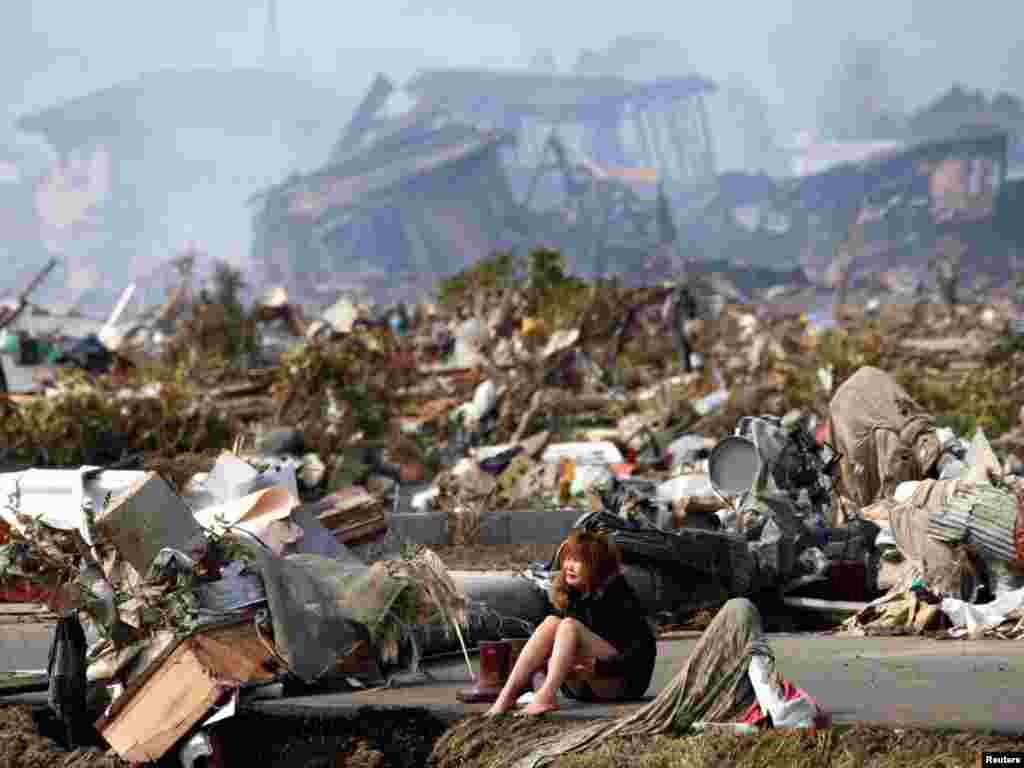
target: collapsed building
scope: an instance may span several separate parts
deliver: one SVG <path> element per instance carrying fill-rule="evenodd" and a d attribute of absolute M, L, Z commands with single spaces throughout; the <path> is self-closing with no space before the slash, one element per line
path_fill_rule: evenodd
<path fill-rule="evenodd" d="M 854 147 L 832 145 L 792 178 L 717 172 L 704 98 L 715 86 L 698 76 L 641 83 L 606 77 L 573 77 L 531 73 L 443 70 L 422 72 L 401 89 L 378 75 L 322 170 L 290 178 L 256 197 L 254 256 L 273 280 L 308 296 L 359 285 L 396 298 L 426 288 L 435 276 L 457 271 L 496 251 L 545 246 L 563 251 L 573 272 L 587 277 L 617 275 L 634 280 L 657 281 L 680 271 L 746 270 L 754 283 L 833 287 L 839 262 L 849 278 L 901 268 L 921 283 L 935 257 L 954 237 L 968 271 L 1004 274 L 1015 237 L 1006 209 L 1014 198 L 1007 182 L 1009 136 L 1000 131 L 974 131 L 949 138 L 884 142 Z"/>
<path fill-rule="evenodd" d="M 1013 242 L 1012 227 L 1005 226 L 1013 203 L 1007 181 L 1008 135 L 992 132 L 957 138 L 876 149 L 860 159 L 839 163 L 807 175 L 781 180 L 735 173 L 721 178 L 717 195 L 694 222 L 688 240 L 707 244 L 707 254 L 727 262 L 797 268 L 813 283 L 833 286 L 840 266 L 854 278 L 901 268 L 921 278 L 944 243 L 956 238 L 964 267 L 975 273 L 1006 274 Z"/>
<path fill-rule="evenodd" d="M 399 91 L 382 75 L 376 79 L 323 169 L 305 176 L 296 176 L 258 196 L 253 253 L 276 281 L 310 292 L 316 287 L 335 289 L 331 275 L 378 275 L 380 283 L 413 282 L 460 269 L 493 251 L 540 244 L 561 249 L 577 274 L 599 275 L 631 269 L 675 235 L 671 212 L 693 204 L 715 183 L 713 143 L 703 100 L 714 84 L 698 76 L 635 84 L 618 78 L 445 70 L 422 72 Z"/>

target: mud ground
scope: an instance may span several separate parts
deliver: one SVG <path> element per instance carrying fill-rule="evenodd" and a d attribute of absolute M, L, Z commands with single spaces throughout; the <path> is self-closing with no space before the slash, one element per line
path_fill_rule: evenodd
<path fill-rule="evenodd" d="M 229 766 L 258 766 L 265 768 L 419 768 L 425 766 L 435 743 L 445 731 L 446 724 L 424 710 L 377 710 L 366 708 L 354 715 L 269 717 L 255 713 L 242 713 L 215 729 Z"/>
<path fill-rule="evenodd" d="M 580 725 L 578 721 L 507 717 L 492 719 L 473 715 L 448 728 L 425 710 L 362 710 L 357 715 L 272 717 L 244 712 L 214 729 L 227 766 L 250 765 L 274 768 L 497 768 L 528 752 L 536 740 Z M 897 768 L 908 766 L 977 766 L 984 751 L 1024 751 L 1024 738 L 977 732 L 857 725 L 841 725 L 818 733 L 770 731 L 749 738 L 720 732 L 681 737 L 663 735 L 647 739 L 613 739 L 599 749 L 560 758 L 553 764 L 561 768 L 611 768 L 628 764 L 656 768 L 674 766 L 759 768 L 763 766 Z M 0 707 L 0 767 L 11 768 L 122 768 L 128 764 L 98 748 L 67 751 L 45 734 L 55 727 L 44 711 L 23 706 Z M 169 752 L 158 765 L 179 766 L 177 755 Z"/>
<path fill-rule="evenodd" d="M 766 766 L 795 766 L 799 768 L 825 766 L 895 768 L 910 766 L 977 766 L 984 751 L 1024 751 L 1024 739 L 982 733 L 897 729 L 869 725 L 839 726 L 822 732 L 770 731 L 751 737 L 714 733 L 683 737 L 663 736 L 640 740 L 614 739 L 598 749 L 558 759 L 553 765 L 563 768 L 610 768 L 614 766 L 641 765 L 650 768 L 675 766 L 760 768 Z M 509 717 L 492 720 L 475 715 L 454 726 L 438 742 L 431 756 L 431 768 L 495 768 L 508 765 L 510 758 L 522 754 L 537 739 L 574 726 L 565 723 Z"/>
<path fill-rule="evenodd" d="M 47 711 L 23 706 L 0 706 L 0 765 L 4 768 L 49 768 L 57 765 L 63 768 L 120 768 L 128 764 L 97 746 L 69 751 L 56 741 L 59 727 L 55 720 Z"/>

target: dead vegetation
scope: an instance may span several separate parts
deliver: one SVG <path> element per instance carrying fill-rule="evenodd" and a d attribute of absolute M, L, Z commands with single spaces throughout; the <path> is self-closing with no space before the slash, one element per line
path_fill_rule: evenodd
<path fill-rule="evenodd" d="M 870 725 L 838 726 L 826 731 L 766 731 L 755 736 L 741 736 L 715 731 L 683 737 L 659 736 L 649 739 L 612 739 L 598 749 L 562 757 L 551 764 L 559 768 L 608 768 L 625 765 L 656 768 L 736 766 L 740 768 L 771 766 L 866 768 L 892 768 L 944 766 L 977 766 L 983 751 L 1019 751 L 1024 748 L 1024 739 L 993 734 L 892 728 Z M 518 718 L 502 718 L 488 722 L 486 718 L 471 718 L 453 727 L 438 741 L 431 758 L 432 768 L 492 768 L 509 765 L 510 755 L 526 755 L 532 742 L 574 726 L 570 723 Z"/>
<path fill-rule="evenodd" d="M 439 372 L 431 360 L 428 323 L 422 323 L 403 338 L 372 322 L 349 332 L 296 340 L 277 365 L 265 369 L 242 364 L 256 337 L 255 315 L 239 305 L 237 275 L 223 269 L 214 295 L 179 308 L 176 331 L 156 359 L 125 348 L 134 365 L 101 377 L 63 369 L 46 395 L 1 400 L 7 462 L 39 466 L 106 465 L 136 453 L 170 471 L 181 455 L 209 458 L 276 426 L 299 428 L 307 448 L 333 467 L 335 457 L 355 444 L 386 451 L 392 465 L 411 463 L 437 470 L 441 461 L 435 450 L 463 435 L 451 414 L 485 379 L 494 382 L 499 396 L 492 417 L 473 428 L 480 444 L 513 442 L 554 427 L 553 441 L 576 439 L 589 428 L 616 428 L 626 415 L 641 413 L 647 429 L 678 434 L 683 430 L 713 436 L 731 432 L 739 417 L 757 413 L 783 414 L 796 408 L 826 421 L 831 393 L 860 367 L 872 364 L 890 373 L 928 411 L 961 435 L 983 426 L 996 448 L 1024 451 L 1018 412 L 1024 401 L 1024 345 L 1010 332 L 1006 307 L 887 305 L 870 317 L 863 307 L 839 307 L 835 327 L 821 327 L 796 314 L 771 316 L 766 307 L 739 304 L 688 324 L 691 347 L 704 358 L 704 369 L 682 377 L 665 309 L 670 287 L 625 288 L 613 282 L 585 283 L 568 275 L 557 252 L 538 250 L 522 261 L 503 254 L 439 283 L 441 321 L 476 319 L 482 331 L 478 361 L 466 369 Z M 729 400 L 699 419 L 692 409 L 693 402 L 719 389 L 728 390 Z"/>

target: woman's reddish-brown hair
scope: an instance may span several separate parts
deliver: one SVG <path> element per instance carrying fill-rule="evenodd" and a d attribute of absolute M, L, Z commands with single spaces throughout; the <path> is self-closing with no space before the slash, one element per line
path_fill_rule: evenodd
<path fill-rule="evenodd" d="M 621 564 L 621 553 L 618 547 L 603 534 L 582 530 L 572 532 L 560 546 L 556 557 L 559 571 L 552 584 L 551 597 L 552 603 L 562 611 L 568 606 L 569 590 L 562 577 L 562 565 L 565 560 L 571 558 L 578 560 L 582 565 L 582 576 L 588 590 L 601 589 L 612 577 L 620 572 Z"/>

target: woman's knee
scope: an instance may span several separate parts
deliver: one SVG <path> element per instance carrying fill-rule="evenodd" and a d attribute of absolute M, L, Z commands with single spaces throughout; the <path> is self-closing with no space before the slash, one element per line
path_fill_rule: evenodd
<path fill-rule="evenodd" d="M 556 616 L 547 616 L 534 632 L 534 635 L 549 636 L 553 637 L 560 627 L 563 620 Z"/>
<path fill-rule="evenodd" d="M 558 625 L 558 633 L 570 633 L 577 634 L 583 625 L 580 621 L 574 618 L 563 618 Z"/>

